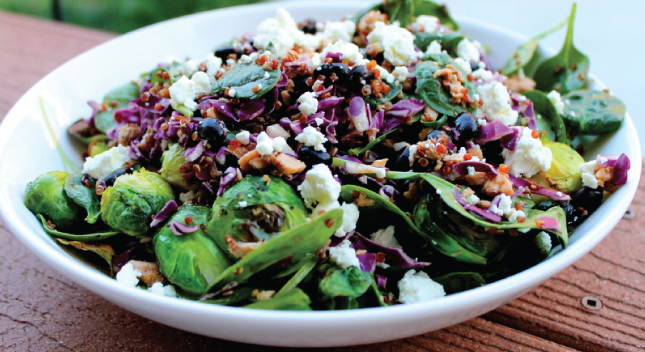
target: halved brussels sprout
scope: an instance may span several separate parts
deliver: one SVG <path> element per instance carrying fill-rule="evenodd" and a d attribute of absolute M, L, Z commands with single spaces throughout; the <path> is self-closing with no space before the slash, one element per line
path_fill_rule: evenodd
<path fill-rule="evenodd" d="M 567 145 L 562 143 L 549 141 L 548 138 L 542 138 L 543 145 L 551 150 L 553 158 L 550 169 L 546 172 L 542 171 L 533 176 L 532 180 L 543 186 L 553 188 L 564 193 L 570 193 L 574 192 L 582 187 L 582 180 L 579 168 L 585 161 L 576 151 Z"/>
<path fill-rule="evenodd" d="M 309 214 L 306 210 L 302 201 L 292 187 L 281 179 L 276 177 L 265 178 L 261 176 L 247 176 L 229 189 L 215 201 L 212 209 L 211 218 L 207 226 L 207 234 L 222 248 L 230 248 L 229 243 L 226 239 L 229 235 L 235 242 L 251 242 L 268 241 L 280 233 L 303 223 Z M 242 248 L 240 253 L 227 252 L 233 259 L 239 259 L 244 253 Z"/>
<path fill-rule="evenodd" d="M 154 237 L 153 242 L 161 273 L 173 284 L 178 286 L 183 290 L 192 294 L 203 295 L 215 280 L 231 263 L 228 257 L 201 228 L 202 224 L 206 224 L 208 220 L 210 209 L 202 206 L 183 205 L 171 218 L 170 222 L 177 221 L 184 225 L 199 226 L 196 231 L 179 236 L 175 235 L 168 226 L 162 227 Z"/>
<path fill-rule="evenodd" d="M 181 144 L 175 143 L 170 146 L 168 150 L 163 153 L 161 158 L 162 166 L 159 172 L 162 178 L 172 185 L 188 191 L 191 188 L 182 177 L 183 173 L 179 171 L 179 167 L 185 163 L 185 149 Z"/>
<path fill-rule="evenodd" d="M 174 199 L 172 188 L 157 174 L 143 169 L 138 171 L 118 177 L 112 187 L 108 187 L 103 193 L 101 203 L 102 220 L 111 227 L 132 236 L 145 236 L 150 230 L 151 217 L 159 212 L 167 202 Z"/>
<path fill-rule="evenodd" d="M 33 181 L 28 183 L 26 188 L 24 204 L 33 214 L 40 214 L 50 221 L 59 229 L 65 230 L 71 228 L 75 223 L 83 221 L 84 211 L 65 193 L 65 180 L 70 174 L 66 172 L 52 171 L 39 176 Z"/>

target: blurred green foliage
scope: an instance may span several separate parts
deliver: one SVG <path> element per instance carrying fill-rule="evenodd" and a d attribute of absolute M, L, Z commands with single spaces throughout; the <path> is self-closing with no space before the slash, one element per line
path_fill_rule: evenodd
<path fill-rule="evenodd" d="M 260 2 L 256 0 L 184 0 L 174 1 L 152 0 L 59 0 L 64 22 L 120 33 L 124 33 L 151 24 L 172 18 L 203 11 L 219 8 Z M 0 9 L 45 18 L 53 18 L 53 0 L 0 0 Z"/>

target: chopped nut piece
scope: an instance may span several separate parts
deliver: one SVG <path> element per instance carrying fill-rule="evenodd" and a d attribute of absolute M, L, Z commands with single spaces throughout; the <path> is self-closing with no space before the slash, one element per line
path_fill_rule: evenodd
<path fill-rule="evenodd" d="M 134 269 L 139 271 L 143 274 L 139 278 L 141 282 L 145 283 L 149 287 L 156 282 L 165 283 L 165 278 L 161 274 L 157 263 L 139 261 L 137 260 L 131 260 L 127 262 L 133 265 Z"/>

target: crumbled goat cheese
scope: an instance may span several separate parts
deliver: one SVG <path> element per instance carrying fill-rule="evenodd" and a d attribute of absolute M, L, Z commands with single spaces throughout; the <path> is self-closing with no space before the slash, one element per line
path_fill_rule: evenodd
<path fill-rule="evenodd" d="M 424 15 L 419 15 L 421 16 L 418 16 L 415 23 L 421 26 L 422 27 L 424 32 L 429 33 L 435 32 L 439 24 L 439 20 L 437 17 Z"/>
<path fill-rule="evenodd" d="M 338 237 L 343 237 L 348 233 L 355 230 L 357 222 L 359 218 L 360 213 L 358 208 L 355 204 L 351 203 L 343 203 L 343 205 L 339 207 L 343 210 L 342 222 L 341 226 L 337 229 L 334 235 Z"/>
<path fill-rule="evenodd" d="M 395 232 L 395 226 L 391 225 L 386 228 L 381 229 L 371 234 L 370 239 L 385 246 L 396 248 L 402 248 L 394 236 Z"/>
<path fill-rule="evenodd" d="M 598 188 L 599 185 L 598 180 L 595 176 L 596 175 L 586 173 L 582 173 L 581 175 L 584 187 L 588 187 L 594 189 Z"/>
<path fill-rule="evenodd" d="M 316 36 L 304 33 L 297 28 L 297 24 L 288 12 L 280 7 L 277 11 L 276 18 L 269 18 L 260 23 L 257 28 L 257 34 L 253 39 L 253 45 L 258 48 L 264 50 L 268 48 L 270 43 L 273 45 L 273 51 L 279 56 L 283 55 L 294 47 L 295 43 L 301 46 L 310 46 L 317 50 L 320 47 L 322 39 L 320 35 Z"/>
<path fill-rule="evenodd" d="M 398 300 L 402 303 L 407 304 L 427 301 L 443 297 L 446 294 L 442 285 L 430 279 L 427 273 L 421 271 L 417 272 L 413 269 L 410 269 L 398 283 L 398 287 L 400 292 Z"/>
<path fill-rule="evenodd" d="M 409 164 L 411 167 L 414 163 L 415 158 L 417 150 L 417 145 L 411 145 L 409 148 Z"/>
<path fill-rule="evenodd" d="M 466 198 L 466 200 L 471 204 L 477 204 L 480 200 L 480 198 L 474 194 L 471 195 Z"/>
<path fill-rule="evenodd" d="M 160 282 L 155 282 L 152 286 L 148 288 L 148 292 L 149 291 L 154 294 L 164 296 L 173 297 L 177 297 L 177 295 L 174 286 L 169 284 L 170 285 L 165 285 Z"/>
<path fill-rule="evenodd" d="M 248 202 L 246 201 L 240 201 L 239 203 L 238 201 L 238 205 L 240 208 L 244 208 L 248 206 Z"/>
<path fill-rule="evenodd" d="M 592 161 L 586 162 L 579 166 L 579 171 L 582 173 L 596 174 L 595 173 L 598 166 L 597 162 L 594 160 Z"/>
<path fill-rule="evenodd" d="M 352 43 L 347 43 L 342 40 L 338 40 L 337 42 L 328 44 L 322 51 L 318 56 L 318 61 L 314 62 L 315 54 L 312 58 L 312 63 L 315 67 L 320 65 L 326 58 L 328 53 L 337 53 L 342 55 L 343 61 L 350 61 L 354 62 L 358 64 L 363 59 L 363 55 L 359 52 L 359 47 Z"/>
<path fill-rule="evenodd" d="M 465 39 L 461 40 L 457 46 L 456 50 L 456 54 L 460 57 L 469 62 L 479 62 L 480 58 L 480 53 L 475 43 L 479 42 L 472 43 L 469 39 L 465 38 Z"/>
<path fill-rule="evenodd" d="M 126 162 L 132 162 L 129 156 L 129 148 L 121 145 L 118 145 L 93 157 L 88 157 L 83 166 L 83 173 L 87 174 L 97 179 L 108 175 L 117 169 L 123 167 Z"/>
<path fill-rule="evenodd" d="M 401 82 L 406 80 L 409 77 L 410 73 L 408 68 L 404 66 L 398 66 L 393 70 L 392 74 L 395 78 L 397 82 Z"/>
<path fill-rule="evenodd" d="M 187 192 L 181 193 L 179 195 L 179 199 L 182 203 L 183 204 L 191 204 L 195 196 L 195 192 L 192 190 Z"/>
<path fill-rule="evenodd" d="M 432 41 L 426 50 L 425 54 L 437 54 L 441 53 L 442 49 L 441 45 L 437 40 L 433 40 L 435 41 Z"/>
<path fill-rule="evenodd" d="M 356 255 L 355 249 L 350 247 L 351 244 L 349 240 L 344 240 L 341 244 L 335 247 L 329 248 L 329 257 L 331 261 L 337 264 L 341 267 L 346 269 L 353 266 L 359 267 L 360 263 Z"/>
<path fill-rule="evenodd" d="M 206 73 L 208 76 L 211 83 L 211 84 L 215 82 L 215 76 L 219 71 L 221 69 L 222 63 L 222 59 L 218 57 L 216 57 L 211 53 L 204 58 L 204 62 L 206 66 Z"/>
<path fill-rule="evenodd" d="M 142 274 L 141 271 L 135 269 L 131 263 L 127 263 L 117 272 L 116 277 L 117 282 L 123 285 L 132 287 L 136 287 L 139 282 L 139 278 Z"/>
<path fill-rule="evenodd" d="M 508 217 L 508 221 L 511 222 L 515 222 L 520 218 L 526 218 L 526 214 L 522 211 L 520 210 L 516 210 L 511 213 L 512 214 Z"/>
<path fill-rule="evenodd" d="M 306 92 L 298 98 L 299 105 L 298 106 L 299 111 L 304 115 L 309 116 L 315 114 L 318 108 L 318 101 L 314 92 Z"/>
<path fill-rule="evenodd" d="M 384 58 L 394 65 L 399 66 L 403 65 L 407 66 L 418 61 L 421 53 L 415 50 L 414 41 L 414 35 L 406 29 L 399 26 L 398 22 L 388 25 L 382 22 L 376 22 L 373 31 L 367 37 L 368 42 L 372 44 L 380 43 L 384 50 Z"/>
<path fill-rule="evenodd" d="M 303 132 L 296 136 L 295 140 L 304 144 L 308 146 L 314 147 L 315 150 L 320 151 L 326 151 L 326 150 L 323 144 L 327 142 L 327 138 L 320 132 L 311 126 L 308 126 L 303 129 Z"/>
<path fill-rule="evenodd" d="M 235 139 L 243 145 L 245 145 L 249 144 L 250 140 L 250 132 L 245 130 L 242 130 L 242 131 L 236 134 Z"/>
<path fill-rule="evenodd" d="M 317 164 L 305 174 L 305 180 L 298 187 L 306 206 L 310 208 L 317 204 L 329 204 L 337 201 L 338 197 L 340 196 L 341 184 L 335 180 L 328 166 L 321 164 Z"/>
<path fill-rule="evenodd" d="M 590 161 L 579 166 L 579 170 L 581 174 L 583 185 L 590 188 L 595 189 L 599 186 L 597 178 L 595 177 L 595 173 L 598 166 L 597 162 L 595 161 Z"/>
<path fill-rule="evenodd" d="M 477 121 L 478 126 L 485 126 L 487 124 L 487 120 L 483 118 L 479 119 Z"/>
<path fill-rule="evenodd" d="M 455 65 L 461 69 L 467 75 L 471 73 L 472 71 L 472 69 L 469 62 L 467 62 L 463 59 L 460 57 L 458 57 L 454 59 L 454 61 Z"/>
<path fill-rule="evenodd" d="M 514 151 L 505 149 L 501 152 L 505 160 L 505 164 L 509 165 L 510 174 L 516 177 L 531 177 L 540 171 L 549 171 L 552 161 L 552 153 L 550 149 L 543 146 L 539 138 L 533 138 L 531 129 L 524 126 Z"/>
<path fill-rule="evenodd" d="M 541 251 L 548 252 L 552 249 L 552 245 L 551 238 L 549 234 L 543 231 L 542 230 L 535 238 L 535 240 L 536 244 Z"/>
<path fill-rule="evenodd" d="M 506 125 L 512 126 L 516 123 L 518 116 L 518 112 L 513 110 L 511 106 L 511 99 L 507 89 L 502 83 L 495 81 L 478 87 L 478 93 L 483 102 L 482 111 L 489 120 L 499 120 Z"/>
<path fill-rule="evenodd" d="M 488 210 L 500 216 L 506 215 L 510 215 L 514 209 L 512 206 L 512 201 L 509 195 L 501 194 L 495 197 L 500 199 L 499 204 L 495 204 L 495 199 L 490 203 L 492 203 Z"/>
<path fill-rule="evenodd" d="M 476 171 L 474 167 L 471 166 L 467 166 L 467 171 L 470 176 L 474 176 Z"/>
<path fill-rule="evenodd" d="M 556 109 L 559 115 L 564 113 L 564 107 L 565 105 L 558 91 L 552 90 L 551 92 L 547 94 L 548 99 L 552 102 Z"/>
<path fill-rule="evenodd" d="M 442 190 L 438 189 L 436 189 L 436 193 L 437 195 L 441 195 L 443 193 Z"/>
<path fill-rule="evenodd" d="M 170 102 L 173 108 L 176 109 L 181 105 L 185 106 L 187 108 L 192 111 L 196 110 L 198 105 L 194 100 L 195 99 L 196 91 L 195 83 L 186 76 L 181 77 L 169 87 L 170 98 Z"/>
<path fill-rule="evenodd" d="M 195 72 L 196 73 L 199 69 L 200 62 L 198 60 L 194 59 L 190 59 L 190 60 L 185 61 L 179 69 L 182 74 L 188 77 L 192 76 Z"/>
<path fill-rule="evenodd" d="M 314 121 L 316 122 L 317 126 L 319 126 L 323 125 L 324 121 L 324 119 L 320 118 L 315 118 Z"/>
<path fill-rule="evenodd" d="M 211 93 L 211 83 L 208 76 L 206 72 L 199 71 L 192 75 L 191 79 L 194 83 L 195 95 L 198 95 L 202 93 L 207 94 Z"/>
<path fill-rule="evenodd" d="M 494 74 L 490 71 L 480 67 L 480 68 L 472 72 L 473 79 L 477 79 L 485 81 L 491 80 Z"/>
<path fill-rule="evenodd" d="M 235 97 L 236 93 L 237 93 L 235 89 L 231 88 L 229 88 L 228 91 L 229 91 L 228 95 L 231 97 Z"/>
<path fill-rule="evenodd" d="M 263 156 L 272 154 L 274 150 L 273 146 L 273 142 L 271 138 L 264 132 L 262 132 L 258 135 L 257 139 L 256 150 L 259 154 Z"/>
<path fill-rule="evenodd" d="M 339 40 L 343 40 L 345 42 L 351 42 L 354 34 L 356 30 L 356 24 L 351 21 L 347 20 L 342 22 L 327 22 L 324 29 L 322 36 L 329 39 L 333 42 L 335 42 Z"/>

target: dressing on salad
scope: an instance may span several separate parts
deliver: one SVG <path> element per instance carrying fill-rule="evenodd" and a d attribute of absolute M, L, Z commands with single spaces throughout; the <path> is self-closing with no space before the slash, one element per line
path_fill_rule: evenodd
<path fill-rule="evenodd" d="M 99 255 L 119 284 L 144 288 L 155 294 L 256 309 L 335 310 L 417 303 L 485 285 L 522 271 L 551 256 L 557 245 L 566 246 L 571 232 L 601 205 L 604 198 L 626 183 L 630 162 L 626 155 L 600 155 L 586 162 L 581 155 L 585 147 L 580 136 L 611 134 L 620 127 L 626 111 L 623 103 L 605 91 L 588 90 L 589 59 L 572 44 L 575 5 L 566 21 L 518 47 L 500 71 L 487 59 L 485 46 L 461 32 L 444 7 L 428 0 L 396 1 L 381 2 L 344 21 L 294 20 L 284 8 L 258 25 L 255 34 L 235 38 L 206 56 L 161 64 L 132 81 L 111 91 L 99 102 L 90 102 L 93 114 L 69 126 L 69 132 L 86 146 L 83 170 L 72 174 L 53 170 L 27 184 L 24 204 L 40 219 L 46 232 L 66 245 Z M 565 44 L 558 55 L 540 62 L 535 54 L 539 40 L 568 23 Z"/>

